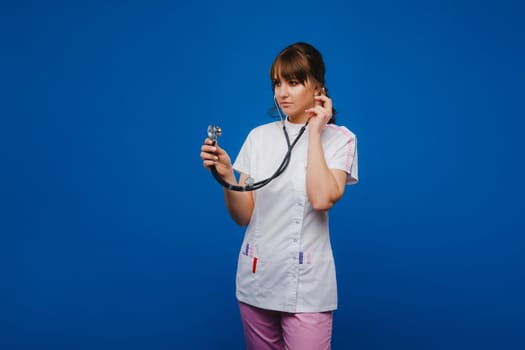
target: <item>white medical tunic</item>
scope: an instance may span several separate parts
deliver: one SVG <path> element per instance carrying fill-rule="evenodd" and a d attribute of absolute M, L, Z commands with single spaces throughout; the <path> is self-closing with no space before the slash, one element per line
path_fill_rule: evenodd
<path fill-rule="evenodd" d="M 264 187 L 253 192 L 255 205 L 241 248 L 238 261 L 236 284 L 236 294 L 239 301 L 261 308 L 294 313 L 307 312 L 323 312 L 337 309 L 337 295 L 336 274 L 329 234 L 327 211 L 314 211 L 308 199 L 306 191 L 306 170 L 308 139 L 308 130 L 306 130 L 293 149 L 289 166 L 281 175 Z M 278 121 L 259 126 L 251 131 L 244 143 L 233 165 L 236 171 L 250 175 L 256 182 L 270 177 L 280 165 L 288 149 L 281 122 Z M 342 169 L 348 174 L 347 185 L 358 182 L 357 148 L 355 135 L 345 127 L 329 124 L 323 129 L 322 140 L 325 159 L 329 169 Z M 302 125 L 295 124 L 285 121 L 291 143 L 296 138 Z"/>

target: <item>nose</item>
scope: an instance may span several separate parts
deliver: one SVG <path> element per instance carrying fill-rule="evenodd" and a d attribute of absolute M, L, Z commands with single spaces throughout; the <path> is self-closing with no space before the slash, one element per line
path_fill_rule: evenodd
<path fill-rule="evenodd" d="M 281 84 L 281 85 L 275 88 L 275 95 L 279 98 L 281 99 L 288 96 L 288 89 L 286 84 Z"/>

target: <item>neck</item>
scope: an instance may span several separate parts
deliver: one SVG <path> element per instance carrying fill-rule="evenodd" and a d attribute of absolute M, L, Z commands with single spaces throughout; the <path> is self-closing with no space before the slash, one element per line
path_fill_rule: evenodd
<path fill-rule="evenodd" d="M 290 123 L 295 124 L 305 124 L 307 121 L 308 119 L 305 114 L 298 116 L 288 116 L 287 119 Z"/>

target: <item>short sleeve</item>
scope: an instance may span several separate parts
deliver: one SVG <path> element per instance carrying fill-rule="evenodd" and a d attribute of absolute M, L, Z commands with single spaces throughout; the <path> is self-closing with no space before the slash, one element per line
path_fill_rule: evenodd
<path fill-rule="evenodd" d="M 354 138 L 353 147 L 353 154 L 351 157 L 350 166 L 350 170 L 347 179 L 347 183 L 348 185 L 355 184 L 358 182 L 358 159 L 357 142 L 357 138 Z"/>
<path fill-rule="evenodd" d="M 350 131 L 344 127 L 336 127 L 335 131 L 333 135 L 334 139 L 330 141 L 330 143 L 332 150 L 331 154 L 326 157 L 327 165 L 330 169 L 339 169 L 344 170 L 348 174 L 346 183 L 349 185 L 354 184 L 358 182 L 358 164 L 357 141 L 356 136 Z"/>
<path fill-rule="evenodd" d="M 233 164 L 234 170 L 238 172 L 250 175 L 253 172 L 251 171 L 253 164 L 250 163 L 254 158 L 251 156 L 253 151 L 252 140 L 252 133 L 250 133 L 244 142 Z"/>

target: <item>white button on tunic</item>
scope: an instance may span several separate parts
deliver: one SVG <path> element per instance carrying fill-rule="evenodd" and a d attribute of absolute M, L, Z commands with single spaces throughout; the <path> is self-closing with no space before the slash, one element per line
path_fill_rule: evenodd
<path fill-rule="evenodd" d="M 328 228 L 328 211 L 313 211 L 306 192 L 306 168 L 308 137 L 308 131 L 305 131 L 294 148 L 289 166 L 281 175 L 266 186 L 253 192 L 255 205 L 241 248 L 238 261 L 236 285 L 236 294 L 239 301 L 261 308 L 295 313 L 302 312 L 322 312 L 337 309 L 337 292 L 335 268 Z M 245 141 L 233 166 L 236 171 L 250 175 L 256 182 L 270 177 L 280 165 L 288 149 L 281 121 L 260 126 L 252 130 Z M 357 148 L 355 135 L 345 127 L 328 124 L 323 131 L 322 140 L 325 159 L 330 169 L 341 169 L 348 173 L 347 184 L 356 183 L 358 179 Z M 302 126 L 285 121 L 288 134 L 292 143 Z"/>

